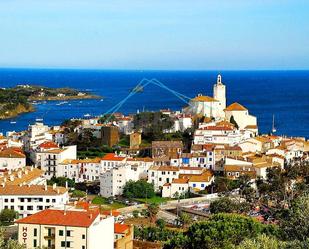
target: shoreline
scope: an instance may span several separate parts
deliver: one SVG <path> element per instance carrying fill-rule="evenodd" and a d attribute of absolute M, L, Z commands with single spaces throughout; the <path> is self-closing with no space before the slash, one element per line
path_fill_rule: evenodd
<path fill-rule="evenodd" d="M 101 99 L 105 98 L 97 95 L 85 95 L 83 96 L 65 96 L 61 97 L 55 96 L 41 97 L 35 96 L 37 97 L 30 97 L 29 96 L 28 101 L 57 101 L 74 100 L 92 99 Z"/>

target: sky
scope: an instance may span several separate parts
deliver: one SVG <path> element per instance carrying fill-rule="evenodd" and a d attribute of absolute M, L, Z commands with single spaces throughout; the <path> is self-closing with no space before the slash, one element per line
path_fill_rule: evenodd
<path fill-rule="evenodd" d="M 16 0 L 0 0 L 0 67 L 55 68 L 123 69 L 208 70 L 292 69 L 309 69 L 309 0 L 303 0 L 156 0 Z"/>

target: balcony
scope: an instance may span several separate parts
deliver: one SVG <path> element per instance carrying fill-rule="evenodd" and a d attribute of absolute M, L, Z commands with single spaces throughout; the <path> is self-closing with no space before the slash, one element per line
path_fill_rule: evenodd
<path fill-rule="evenodd" d="M 44 239 L 48 239 L 53 240 L 55 239 L 55 235 L 53 232 L 52 234 L 46 235 L 44 235 Z"/>

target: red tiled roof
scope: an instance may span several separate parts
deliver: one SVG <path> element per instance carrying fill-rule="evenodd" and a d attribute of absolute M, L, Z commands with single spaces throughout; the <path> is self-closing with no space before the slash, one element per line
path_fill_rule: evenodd
<path fill-rule="evenodd" d="M 46 209 L 46 210 L 39 212 L 27 217 L 17 220 L 16 223 L 23 224 L 36 224 L 49 225 L 62 226 L 83 227 L 88 227 L 92 224 L 99 214 L 99 210 L 80 211 L 76 211 L 66 210 L 68 211 L 60 210 Z"/>
<path fill-rule="evenodd" d="M 110 215 L 116 217 L 120 215 L 121 213 L 119 211 L 113 210 L 103 210 L 101 213 L 101 214 L 106 215 Z"/>
<path fill-rule="evenodd" d="M 124 157 L 115 156 L 117 155 L 113 153 L 108 153 L 101 159 L 104 161 L 122 161 L 126 158 Z"/>
<path fill-rule="evenodd" d="M 247 109 L 243 106 L 240 104 L 236 102 L 234 103 L 233 103 L 223 110 L 228 111 L 247 111 Z"/>
<path fill-rule="evenodd" d="M 129 228 L 129 226 L 125 224 L 123 224 L 115 223 L 114 226 L 114 233 L 118 234 L 122 234 L 126 232 Z"/>
<path fill-rule="evenodd" d="M 51 141 L 46 141 L 48 142 L 45 142 L 39 145 L 39 148 L 45 149 L 58 148 L 59 146 L 55 143 Z"/>
<path fill-rule="evenodd" d="M 17 149 L 7 148 L 0 152 L 0 157 L 3 158 L 25 158 L 26 156 L 22 152 L 15 150 Z"/>

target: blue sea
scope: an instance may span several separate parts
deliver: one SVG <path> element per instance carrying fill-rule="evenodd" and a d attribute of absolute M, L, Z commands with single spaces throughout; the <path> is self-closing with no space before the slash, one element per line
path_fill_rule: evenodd
<path fill-rule="evenodd" d="M 85 70 L 27 69 L 0 69 L 0 87 L 10 87 L 19 84 L 28 84 L 41 85 L 49 87 L 69 87 L 78 89 L 102 96 L 104 100 L 93 100 L 71 101 L 67 104 L 57 105 L 58 102 L 53 101 L 36 105 L 36 112 L 24 114 L 14 119 L 0 121 L 0 133 L 13 130 L 18 131 L 27 129 L 28 124 L 34 123 L 37 118 L 43 118 L 45 123 L 49 125 L 58 125 L 65 119 L 82 117 L 86 114 L 99 115 L 105 112 L 127 96 L 134 87 L 144 78 L 156 78 L 170 88 L 189 97 L 193 97 L 199 93 L 212 96 L 212 89 L 218 73 L 222 74 L 222 81 L 227 87 L 227 100 L 229 104 L 237 101 L 249 109 L 250 114 L 257 116 L 261 133 L 267 133 L 271 130 L 272 122 L 272 116 L 275 115 L 275 121 L 278 134 L 290 136 L 304 136 L 309 138 L 309 71 L 175 71 L 131 71 Z M 169 92 L 155 85 L 148 85 L 142 93 L 138 93 L 126 101 L 127 102 L 118 110 L 126 114 L 144 110 L 153 111 L 165 108 L 169 108 L 173 110 L 179 110 L 186 104 Z M 12 125 L 11 121 L 17 122 Z"/>

